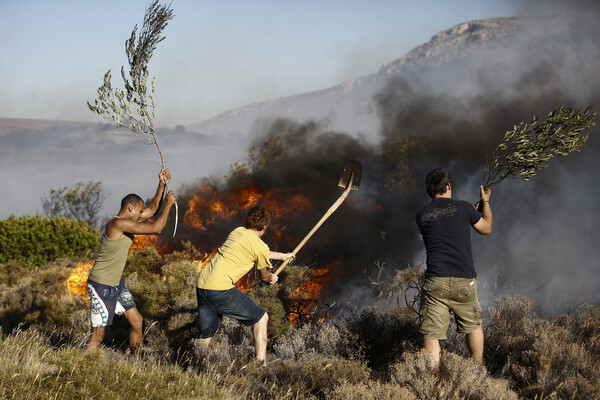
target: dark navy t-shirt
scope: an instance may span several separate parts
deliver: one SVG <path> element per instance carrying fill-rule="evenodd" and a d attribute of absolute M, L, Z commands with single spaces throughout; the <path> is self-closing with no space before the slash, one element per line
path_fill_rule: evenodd
<path fill-rule="evenodd" d="M 470 234 L 472 226 L 482 217 L 472 204 L 465 201 L 448 198 L 435 198 L 417 214 L 416 221 L 424 241 L 427 257 L 427 264 L 426 275 L 449 277 L 476 278 L 472 256 Z"/>

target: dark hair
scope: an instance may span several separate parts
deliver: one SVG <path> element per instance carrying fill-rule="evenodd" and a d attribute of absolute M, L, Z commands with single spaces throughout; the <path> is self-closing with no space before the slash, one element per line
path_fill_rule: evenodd
<path fill-rule="evenodd" d="M 447 185 L 452 183 L 452 179 L 450 175 L 447 171 L 438 168 L 433 170 L 429 172 L 425 180 L 427 192 L 430 197 L 434 199 L 437 194 L 442 194 L 446 192 Z"/>
<path fill-rule="evenodd" d="M 252 229 L 254 230 L 261 231 L 267 226 L 268 226 L 271 220 L 271 212 L 265 208 L 261 206 L 252 207 L 248 212 L 245 223 L 245 227 L 248 229 Z"/>
<path fill-rule="evenodd" d="M 139 202 L 142 202 L 143 205 L 144 203 L 143 199 L 139 196 L 135 194 L 131 193 L 124 197 L 121 202 L 121 209 L 125 208 L 130 204 L 135 206 L 139 205 Z"/>

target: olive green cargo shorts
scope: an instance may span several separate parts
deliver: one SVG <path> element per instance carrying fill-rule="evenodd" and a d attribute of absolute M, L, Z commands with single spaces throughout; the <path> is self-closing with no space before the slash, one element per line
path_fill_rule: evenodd
<path fill-rule="evenodd" d="M 422 289 L 420 314 L 421 318 L 420 332 L 425 340 L 432 339 L 445 340 L 450 318 L 450 311 L 452 311 L 457 325 L 457 333 L 469 333 L 482 326 L 483 318 L 480 304 L 477 293 L 476 278 L 466 278 L 444 277 L 427 276 Z"/>

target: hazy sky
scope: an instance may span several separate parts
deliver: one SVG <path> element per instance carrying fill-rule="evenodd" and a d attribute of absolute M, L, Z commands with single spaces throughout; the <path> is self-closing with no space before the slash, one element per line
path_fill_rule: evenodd
<path fill-rule="evenodd" d="M 164 32 L 166 40 L 159 44 L 149 66 L 150 74 L 157 79 L 157 126 L 189 125 L 234 108 L 260 101 L 328 88 L 350 79 L 376 72 L 382 64 L 395 60 L 441 31 L 460 23 L 475 19 L 515 15 L 531 2 L 524 0 L 409 0 L 369 0 L 237 1 L 173 0 L 172 6 L 175 16 Z M 106 70 L 113 69 L 113 85 L 123 87 L 119 72 L 126 63 L 124 44 L 135 25 L 141 26 L 148 1 L 128 0 L 83 1 L 79 0 L 0 0 L 0 118 L 25 118 L 70 120 L 99 122 L 100 118 L 87 109 L 86 100 L 93 100 Z"/>

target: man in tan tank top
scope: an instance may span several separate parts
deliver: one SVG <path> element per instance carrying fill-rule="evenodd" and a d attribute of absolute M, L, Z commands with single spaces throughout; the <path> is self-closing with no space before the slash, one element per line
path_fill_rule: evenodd
<path fill-rule="evenodd" d="M 129 194 L 122 199 L 119 214 L 109 221 L 102 235 L 97 258 L 90 272 L 87 283 L 91 301 L 90 306 L 92 332 L 86 350 L 98 349 L 104 337 L 106 326 L 111 326 L 114 315 L 124 315 L 130 324 L 130 350 L 132 354 L 139 355 L 142 339 L 143 318 L 137 309 L 130 292 L 126 288 L 122 276 L 129 250 L 135 235 L 151 235 L 160 234 L 166 223 L 170 209 L 176 201 L 175 195 L 170 190 L 166 195 L 166 200 L 161 212 L 157 219 L 153 221 L 148 219 L 156 214 L 161 204 L 162 196 L 166 186 L 170 179 L 170 172 L 166 169 L 162 169 L 159 174 L 159 184 L 155 195 L 149 206 L 145 207 L 143 200 L 137 194 Z"/>

